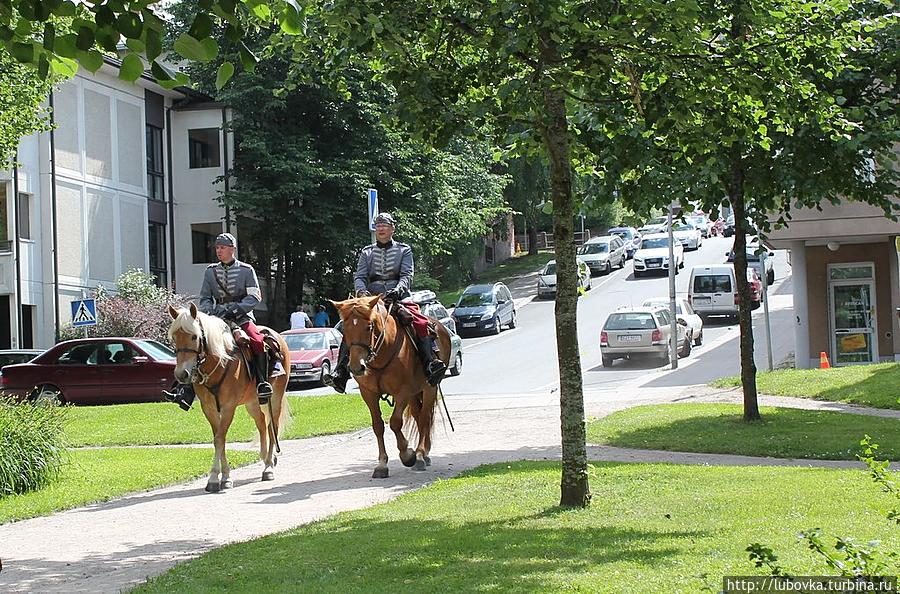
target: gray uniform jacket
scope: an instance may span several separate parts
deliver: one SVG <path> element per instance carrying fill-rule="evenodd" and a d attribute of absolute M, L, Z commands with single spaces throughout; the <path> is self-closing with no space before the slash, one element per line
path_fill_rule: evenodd
<path fill-rule="evenodd" d="M 367 290 L 373 294 L 382 294 L 394 288 L 401 288 L 401 298 L 409 294 L 414 271 L 413 253 L 409 245 L 392 240 L 388 247 L 382 248 L 376 243 L 364 247 L 360 253 L 356 272 L 354 276 L 354 287 L 356 291 Z"/>
<path fill-rule="evenodd" d="M 235 324 L 242 325 L 249 321 L 255 321 L 252 310 L 261 300 L 261 293 L 257 277 L 254 268 L 250 265 L 235 259 L 231 265 L 227 266 L 221 263 L 210 264 L 205 270 L 203 282 L 200 291 L 199 309 L 207 314 L 221 317 L 232 303 L 236 303 L 243 313 L 233 320 Z"/>

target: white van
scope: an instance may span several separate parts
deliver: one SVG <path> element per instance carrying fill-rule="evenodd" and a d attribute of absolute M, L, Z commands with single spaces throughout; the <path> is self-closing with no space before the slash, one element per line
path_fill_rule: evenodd
<path fill-rule="evenodd" d="M 720 315 L 737 317 L 739 313 L 739 298 L 734 266 L 727 265 L 720 265 L 694 266 L 691 271 L 688 289 L 688 300 L 696 313 L 702 317 L 713 315 Z M 751 285 L 751 309 L 757 309 L 760 296 L 759 277 L 752 268 L 748 268 L 748 281 Z"/>

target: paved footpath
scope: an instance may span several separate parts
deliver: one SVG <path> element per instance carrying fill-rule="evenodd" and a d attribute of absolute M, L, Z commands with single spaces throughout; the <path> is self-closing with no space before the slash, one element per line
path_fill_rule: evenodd
<path fill-rule="evenodd" d="M 342 511 L 366 507 L 482 464 L 522 459 L 558 460 L 560 444 L 558 395 L 458 399 L 450 405 L 456 432 L 438 425 L 430 470 L 417 473 L 398 464 L 395 447 L 389 449 L 391 478 L 383 480 L 370 479 L 376 456 L 375 443 L 369 429 L 350 434 L 284 442 L 274 482 L 259 482 L 260 464 L 234 470 L 235 489 L 219 494 L 204 494 L 205 479 L 141 493 L 44 517 L 0 526 L 0 592 L 119 592 L 163 572 L 179 562 L 225 544 L 286 530 Z M 699 387 L 630 391 L 626 393 L 602 392 L 585 394 L 587 416 L 598 417 L 636 404 L 693 400 L 736 400 L 737 394 Z M 706 464 L 767 464 L 841 467 L 854 466 L 853 462 L 819 462 L 590 447 L 590 459 L 631 462 L 649 461 Z M 841 405 L 780 398 L 779 405 L 839 409 Z"/>

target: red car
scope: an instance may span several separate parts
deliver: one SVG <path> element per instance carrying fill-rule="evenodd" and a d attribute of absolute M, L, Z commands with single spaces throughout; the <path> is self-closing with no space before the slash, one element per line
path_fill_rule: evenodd
<path fill-rule="evenodd" d="M 162 400 L 162 390 L 169 389 L 174 385 L 175 353 L 168 347 L 154 340 L 127 338 L 95 338 L 64 341 L 27 363 L 5 366 L 0 373 L 0 388 L 5 393 L 22 398 L 54 398 L 62 403 L 83 404 L 109 404 L 156 401 Z"/>
<path fill-rule="evenodd" d="M 336 365 L 342 334 L 333 328 L 318 327 L 284 331 L 282 334 L 289 348 L 291 357 L 290 382 L 317 382 L 321 384 L 324 376 L 330 373 Z"/>

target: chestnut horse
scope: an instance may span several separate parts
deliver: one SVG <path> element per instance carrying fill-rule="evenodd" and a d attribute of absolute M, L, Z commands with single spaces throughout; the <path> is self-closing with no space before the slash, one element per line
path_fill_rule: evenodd
<path fill-rule="evenodd" d="M 259 433 L 260 457 L 264 465 L 262 481 L 274 480 L 274 467 L 277 462 L 277 438 L 290 419 L 289 407 L 284 395 L 289 377 L 287 373 L 271 380 L 273 391 L 269 405 L 260 406 L 256 392 L 256 379 L 251 375 L 238 352 L 229 325 L 219 318 L 201 313 L 192 302 L 189 309 L 168 308 L 173 321 L 169 329 L 169 337 L 176 347 L 175 379 L 183 383 L 191 382 L 200 401 L 202 410 L 212 428 L 215 452 L 206 488 L 206 492 L 216 492 L 233 486 L 225 450 L 226 436 L 238 406 L 243 404 L 255 423 Z M 289 350 L 283 338 L 276 333 L 271 332 L 277 339 L 284 361 L 290 361 Z"/>
<path fill-rule="evenodd" d="M 373 472 L 373 478 L 385 478 L 389 476 L 384 438 L 384 422 L 381 415 L 380 398 L 386 394 L 394 397 L 394 409 L 390 418 L 390 426 L 396 437 L 400 460 L 405 466 L 424 471 L 430 463 L 429 455 L 434 421 L 434 410 L 437 404 L 437 387 L 428 384 L 415 344 L 405 329 L 398 324 L 379 296 L 355 298 L 332 303 L 337 309 L 343 323 L 343 339 L 350 349 L 349 369 L 358 383 L 362 397 L 369 409 L 373 428 L 378 444 L 378 463 Z M 450 346 L 450 334 L 443 325 L 434 320 L 441 360 L 449 364 Z M 403 431 L 404 413 L 415 420 L 418 435 L 415 450 L 411 449 Z"/>

